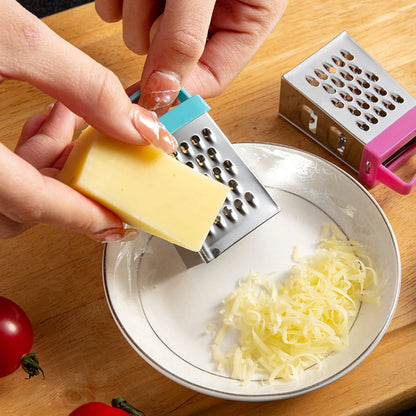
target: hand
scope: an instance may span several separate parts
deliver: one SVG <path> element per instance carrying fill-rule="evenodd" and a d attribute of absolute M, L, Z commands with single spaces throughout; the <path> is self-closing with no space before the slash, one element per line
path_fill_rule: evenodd
<path fill-rule="evenodd" d="M 100 205 L 54 179 L 54 176 L 64 160 L 62 153 L 71 141 L 75 128 L 84 120 L 105 133 L 126 142 L 137 144 L 152 143 L 170 153 L 176 146 L 175 140 L 158 121 L 155 114 L 131 103 L 118 78 L 111 72 L 51 31 L 48 27 L 13 0 L 1 0 L 0 5 L 0 83 L 7 79 L 14 79 L 28 82 L 63 103 L 56 104 L 49 115 L 37 115 L 30 119 L 23 128 L 22 135 L 14 153 L 0 143 L 0 237 L 9 237 L 19 234 L 35 223 L 43 223 L 70 228 L 80 232 L 90 234 L 99 241 L 108 241 L 127 237 L 120 219 Z"/>
<path fill-rule="evenodd" d="M 159 0 L 95 0 L 96 10 L 103 19 L 110 22 L 123 18 L 123 30 L 125 43 L 130 49 L 139 54 L 148 53 L 141 80 L 141 94 L 140 104 L 159 113 L 167 111 L 183 84 L 190 94 L 197 93 L 205 97 L 211 97 L 222 92 L 246 65 L 274 28 L 286 8 L 287 0 L 169 0 L 163 1 Z"/>

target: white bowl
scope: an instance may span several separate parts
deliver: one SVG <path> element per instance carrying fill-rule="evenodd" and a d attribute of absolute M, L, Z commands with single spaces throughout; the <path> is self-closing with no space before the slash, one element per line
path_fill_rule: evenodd
<path fill-rule="evenodd" d="M 237 151 L 280 205 L 282 211 L 212 262 L 187 269 L 173 245 L 144 233 L 134 242 L 107 244 L 104 251 L 103 268 L 104 285 L 109 308 L 122 334 L 142 358 L 163 374 L 181 384 L 202 393 L 228 399 L 255 401 L 282 399 L 306 393 L 332 382 L 349 372 L 368 356 L 383 336 L 391 320 L 398 300 L 401 276 L 400 258 L 395 236 L 385 215 L 375 200 L 356 180 L 334 165 L 313 155 L 288 147 L 270 144 L 242 143 L 235 146 Z M 212 336 L 207 329 L 210 324 L 218 322 L 221 303 L 235 288 L 237 281 L 251 272 L 265 273 L 277 272 L 278 279 L 285 279 L 291 266 L 293 249 L 297 245 L 305 256 L 314 250 L 322 225 L 328 222 L 335 222 L 348 237 L 362 243 L 381 274 L 381 299 L 379 304 L 363 303 L 350 333 L 350 345 L 340 352 L 329 356 L 321 365 L 310 367 L 297 381 L 287 382 L 278 380 L 269 385 L 255 379 L 246 386 L 218 371 L 211 355 Z"/>

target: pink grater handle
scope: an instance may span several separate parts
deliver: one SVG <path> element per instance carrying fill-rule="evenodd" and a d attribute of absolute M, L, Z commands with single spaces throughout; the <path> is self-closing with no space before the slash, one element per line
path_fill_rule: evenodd
<path fill-rule="evenodd" d="M 409 194 L 416 184 L 416 173 L 408 183 L 398 177 L 393 171 L 411 157 L 416 151 L 416 145 L 410 147 L 388 167 L 384 166 L 383 163 L 390 156 L 397 152 L 413 138 L 416 134 L 416 106 L 415 106 L 367 144 L 364 148 L 359 173 L 359 180 L 371 187 L 375 186 L 378 182 L 382 183 L 401 194 Z"/>

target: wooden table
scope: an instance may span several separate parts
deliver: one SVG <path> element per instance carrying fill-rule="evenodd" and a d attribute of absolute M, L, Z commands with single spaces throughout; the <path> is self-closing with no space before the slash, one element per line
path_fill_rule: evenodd
<path fill-rule="evenodd" d="M 13 299 L 27 312 L 34 326 L 35 339 L 33 349 L 38 355 L 46 373 L 46 379 L 36 378 L 28 381 L 20 370 L 0 380 L 0 412 L 1 416 L 28 415 L 65 415 L 82 403 L 94 400 L 110 402 L 113 397 L 123 395 L 149 416 L 159 415 L 338 415 L 388 415 L 416 405 L 416 251 L 414 247 L 416 224 L 416 194 L 401 196 L 380 184 L 370 191 L 386 213 L 396 234 L 401 253 L 403 278 L 400 300 L 393 320 L 386 335 L 366 360 L 350 373 L 332 384 L 311 393 L 288 400 L 262 403 L 233 402 L 203 395 L 181 386 L 158 373 L 137 355 L 124 339 L 111 318 L 104 295 L 101 276 L 102 245 L 74 232 L 39 225 L 15 239 L 0 241 L 0 294 Z M 416 36 L 414 26 L 416 19 L 416 3 L 412 0 L 347 1 L 335 0 L 292 0 L 277 28 L 251 62 L 224 94 L 208 101 L 212 108 L 211 115 L 232 141 L 260 141 L 289 145 L 321 156 L 347 169 L 326 151 L 278 116 L 280 77 L 345 29 L 397 80 L 416 97 Z M 96 15 L 92 3 L 46 18 L 45 22 L 60 35 L 114 71 L 126 87 L 137 80 L 144 60 L 125 49 L 121 40 L 119 24 L 103 24 Z M 51 99 L 25 83 L 10 81 L 0 86 L 0 121 L 2 142 L 13 148 L 24 121 L 32 114 L 42 110 Z M 416 171 L 416 162 L 410 162 L 409 169 Z"/>

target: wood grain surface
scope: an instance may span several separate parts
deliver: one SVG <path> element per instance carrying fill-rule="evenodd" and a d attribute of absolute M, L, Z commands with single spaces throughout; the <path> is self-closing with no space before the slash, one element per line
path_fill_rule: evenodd
<path fill-rule="evenodd" d="M 113 397 L 123 395 L 149 416 L 222 415 L 306 415 L 310 416 L 393 415 L 416 404 L 416 192 L 403 197 L 379 184 L 370 191 L 380 204 L 390 221 L 398 241 L 402 263 L 402 289 L 396 313 L 386 335 L 366 360 L 343 378 L 314 392 L 287 400 L 258 403 L 228 401 L 200 394 L 179 385 L 160 374 L 138 356 L 120 334 L 107 308 L 101 278 L 102 245 L 74 232 L 38 225 L 17 238 L 0 241 L 0 294 L 14 300 L 25 310 L 33 323 L 35 339 L 33 349 L 38 354 L 47 377 L 27 380 L 20 370 L 0 380 L 0 416 L 30 415 L 65 416 L 82 403 L 95 400 L 109 403 Z M 208 100 L 211 108 L 210 114 L 232 142 L 268 142 L 293 146 L 323 157 L 343 168 L 354 176 L 353 172 L 314 142 L 278 116 L 280 77 L 340 33 L 345 30 L 398 81 L 416 97 L 416 31 L 416 3 L 411 0 L 349 0 L 292 0 L 276 29 L 246 68 L 222 95 Z M 47 24 L 60 35 L 115 72 L 126 87 L 138 80 L 144 60 L 126 49 L 121 40 L 121 24 L 104 24 L 96 15 L 92 3 L 43 19 Z M 27 118 L 45 107 L 52 100 L 26 83 L 7 81 L 0 86 L 0 114 L 1 142 L 12 149 Z M 416 161 L 411 161 L 405 167 L 412 172 L 416 172 Z"/>

